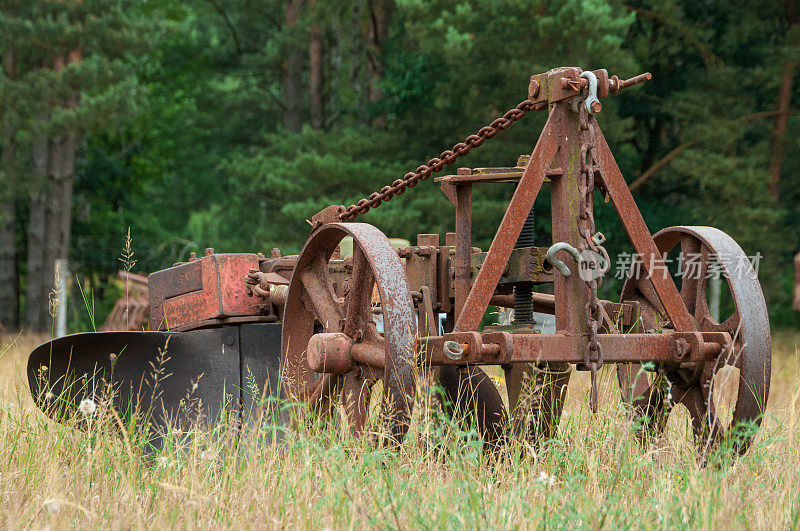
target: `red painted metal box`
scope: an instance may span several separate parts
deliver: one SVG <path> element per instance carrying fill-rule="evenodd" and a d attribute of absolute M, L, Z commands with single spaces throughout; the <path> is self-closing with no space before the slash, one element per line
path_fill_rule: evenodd
<path fill-rule="evenodd" d="M 245 285 L 245 277 L 250 270 L 259 268 L 259 256 L 251 253 L 223 254 L 209 254 L 152 274 L 148 278 L 150 301 L 150 329 L 177 331 L 244 321 L 257 321 L 261 311 L 258 297 L 248 296 Z"/>

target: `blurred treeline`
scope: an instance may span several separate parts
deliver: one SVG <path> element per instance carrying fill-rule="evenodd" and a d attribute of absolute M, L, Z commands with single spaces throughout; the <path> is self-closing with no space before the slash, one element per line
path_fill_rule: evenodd
<path fill-rule="evenodd" d="M 603 68 L 624 78 L 649 70 L 654 80 L 604 101 L 599 121 L 652 231 L 675 224 L 712 224 L 730 233 L 749 254 L 762 253 L 760 271 L 775 325 L 797 325 L 800 320 L 790 309 L 792 279 L 791 258 L 800 246 L 800 176 L 797 66 L 800 52 L 798 0 L 698 1 L 682 0 L 394 0 L 192 0 L 2 0 L 0 13 L 2 156 L 0 179 L 0 321 L 8 328 L 49 329 L 48 301 L 55 259 L 68 257 L 72 280 L 102 307 L 116 294 L 108 287 L 130 226 L 137 271 L 151 272 L 211 246 L 220 251 L 299 251 L 309 231 L 305 220 L 328 204 L 350 204 L 418 167 L 526 98 L 529 76 L 563 65 Z M 426 182 L 361 218 L 391 235 L 414 240 L 417 233 L 452 231 L 452 208 L 433 182 Z M 518 155 L 531 152 L 546 115 L 535 112 L 464 159 L 460 166 L 513 165 Z M 513 189 L 508 185 L 488 185 L 475 191 L 475 244 L 486 249 Z M 631 250 L 614 213 L 598 201 L 597 224 L 614 252 Z M 540 243 L 549 241 L 549 201 L 545 190 L 537 204 Z M 616 299 L 620 281 L 608 280 L 601 295 Z"/>

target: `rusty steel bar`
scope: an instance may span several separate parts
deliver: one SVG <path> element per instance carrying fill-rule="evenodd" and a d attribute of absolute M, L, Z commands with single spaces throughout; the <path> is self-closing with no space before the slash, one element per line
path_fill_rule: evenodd
<path fill-rule="evenodd" d="M 576 364 L 583 363 L 583 349 L 578 346 L 572 337 L 565 334 L 508 334 L 507 343 L 482 343 L 480 338 L 462 337 L 457 333 L 441 336 L 421 338 L 423 362 L 434 366 L 443 365 L 529 363 L 547 363 L 558 362 Z M 677 332 L 660 334 L 602 334 L 597 338 L 603 349 L 604 363 L 656 362 L 695 363 L 712 360 L 722 351 L 723 345 L 731 339 L 728 333 Z M 454 341 L 463 346 L 463 356 L 459 359 L 454 359 L 443 353 L 444 341 Z"/>
<path fill-rule="evenodd" d="M 616 76 L 612 76 L 608 81 L 608 92 L 614 94 L 619 91 L 650 80 L 653 76 L 648 72 L 641 74 L 625 80 L 619 80 Z M 582 90 L 588 88 L 588 80 L 586 79 L 575 81 L 564 78 L 562 83 L 565 85 L 573 85 L 578 90 Z"/>
<path fill-rule="evenodd" d="M 581 191 L 579 182 L 582 176 L 580 164 L 575 161 L 580 156 L 581 134 L 579 130 L 579 120 L 568 115 L 570 111 L 565 104 L 555 106 L 551 114 L 557 118 L 560 145 L 558 162 L 563 172 L 561 176 L 551 178 L 552 239 L 554 244 L 564 242 L 578 249 L 582 242 L 579 225 L 581 210 Z M 586 346 L 586 340 L 579 337 L 588 335 L 588 323 L 584 318 L 584 308 L 589 299 L 590 293 L 586 284 L 577 273 L 577 265 L 570 256 L 568 260 L 573 274 L 567 276 L 556 272 L 554 279 L 554 292 L 557 303 L 555 309 L 556 331 L 574 337 L 575 344 L 574 348 L 581 352 Z M 562 251 L 562 256 L 569 256 Z"/>
<path fill-rule="evenodd" d="M 472 207 L 471 192 L 472 188 L 471 184 L 460 184 L 456 187 L 455 240 L 454 273 L 455 289 L 455 319 L 460 315 L 469 294 L 471 285 L 471 213 Z"/>
<path fill-rule="evenodd" d="M 434 366 L 445 365 L 529 363 L 563 362 L 578 363 L 584 358 L 571 345 L 575 344 L 570 337 L 563 334 L 513 334 L 507 346 L 496 343 L 460 343 L 464 358 L 455 359 L 443 353 L 443 346 L 448 336 L 434 336 L 421 338 L 422 363 Z M 730 336 L 723 336 L 717 333 L 708 333 L 701 337 L 709 341 L 694 341 L 696 347 L 692 349 L 685 337 L 692 339 L 694 335 L 677 334 L 612 334 L 602 335 L 598 338 L 604 349 L 604 361 L 611 363 L 625 363 L 638 361 L 694 363 L 713 359 L 722 352 L 724 342 Z M 341 374 L 350 371 L 355 363 L 380 370 L 384 369 L 384 349 L 381 345 L 370 343 L 354 343 L 343 334 L 322 333 L 313 337 L 309 345 L 309 364 L 315 372 Z M 605 348 L 611 349 L 611 357 L 606 357 Z"/>
<path fill-rule="evenodd" d="M 648 72 L 638 75 L 626 80 L 617 80 L 615 75 L 609 81 L 609 88 L 612 93 L 619 91 L 643 82 L 648 81 L 652 78 L 652 75 Z"/>

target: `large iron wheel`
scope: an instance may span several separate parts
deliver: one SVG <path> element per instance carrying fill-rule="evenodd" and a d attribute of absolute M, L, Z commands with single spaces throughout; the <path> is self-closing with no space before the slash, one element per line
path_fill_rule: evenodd
<path fill-rule="evenodd" d="M 391 439 L 400 443 L 408 428 L 415 395 L 414 370 L 414 343 L 417 329 L 411 296 L 402 263 L 385 235 L 375 227 L 361 223 L 331 223 L 323 226 L 310 237 L 300 255 L 292 277 L 286 304 L 282 338 L 283 368 L 282 379 L 285 396 L 304 402 L 321 414 L 329 413 L 340 396 L 351 428 L 355 434 L 360 434 L 366 426 L 372 389 L 380 381 L 383 385 L 381 412 Z M 370 364 L 361 363 L 344 373 L 315 373 L 309 365 L 307 355 L 308 347 L 314 336 L 321 333 L 343 333 L 377 354 Z M 336 283 L 329 269 L 329 261 L 338 244 L 347 234 L 353 238 L 352 270 L 344 282 Z M 380 298 L 383 332 L 379 331 L 374 319 L 372 298 L 375 287 Z"/>
<path fill-rule="evenodd" d="M 618 364 L 618 375 L 624 401 L 629 405 L 634 416 L 640 418 L 642 433 L 662 433 L 673 402 L 685 406 L 691 418 L 693 434 L 703 456 L 722 441 L 728 439 L 737 453 L 742 454 L 747 450 L 761 422 L 769 393 L 771 362 L 771 344 L 768 315 L 762 291 L 748 257 L 730 236 L 712 227 L 679 226 L 663 229 L 654 235 L 655 243 L 664 257 L 680 244 L 680 294 L 699 331 L 725 331 L 731 334 L 734 343 L 723 350 L 715 361 L 698 364 L 664 364 L 654 371 L 639 364 Z M 641 267 L 634 266 L 622 290 L 621 300 L 639 303 L 641 324 L 645 330 L 654 333 L 667 332 L 671 327 L 652 285 Z M 727 300 L 727 311 L 721 308 L 719 322 L 712 317 L 708 303 L 709 277 L 719 273 Z"/>

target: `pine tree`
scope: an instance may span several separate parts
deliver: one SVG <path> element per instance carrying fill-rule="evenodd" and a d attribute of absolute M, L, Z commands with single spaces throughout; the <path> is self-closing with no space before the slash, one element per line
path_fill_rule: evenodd
<path fill-rule="evenodd" d="M 69 258 L 76 153 L 86 132 L 114 128 L 136 113 L 142 94 L 131 70 L 153 29 L 132 0 L 49 0 L 39 1 L 13 0 L 4 2 L 0 11 L 0 52 L 7 58 L 0 101 L 3 117 L 3 177 L 8 187 L 27 194 L 27 254 L 25 262 L 25 324 L 30 331 L 44 332 L 52 325 L 47 301 L 53 285 L 56 260 Z M 8 242 L 8 231 L 3 230 L 0 249 L 5 272 L 14 242 Z M 13 222 L 7 197 L 3 210 L 7 224 Z M 15 296 L 7 287 L 2 293 L 3 301 Z"/>

